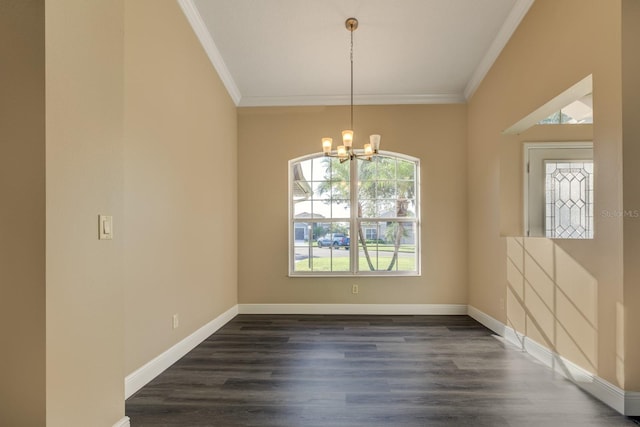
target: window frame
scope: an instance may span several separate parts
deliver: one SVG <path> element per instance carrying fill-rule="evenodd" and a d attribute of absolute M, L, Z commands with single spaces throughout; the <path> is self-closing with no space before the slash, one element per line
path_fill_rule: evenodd
<path fill-rule="evenodd" d="M 417 277 L 421 276 L 421 176 L 420 159 L 415 157 L 399 153 L 381 150 L 378 155 L 399 160 L 413 162 L 415 169 L 414 179 L 415 193 L 415 217 L 408 217 L 404 219 L 396 217 L 358 217 L 358 168 L 353 165 L 349 168 L 350 180 L 350 218 L 295 218 L 293 186 L 293 165 L 304 161 L 325 157 L 323 152 L 313 153 L 289 160 L 288 167 L 288 277 Z M 360 223 L 391 222 L 390 220 L 411 224 L 415 231 L 415 270 L 409 271 L 359 270 L 359 252 L 360 244 L 357 232 Z M 349 249 L 350 271 L 295 271 L 295 224 L 300 222 L 315 223 L 341 223 L 348 222 L 349 226 L 350 250 Z M 313 247 L 314 240 L 312 237 L 309 241 L 309 248 Z M 367 160 L 355 159 L 350 162 L 362 162 Z M 353 244 L 354 235 L 356 244 Z M 359 250 L 351 250 L 355 248 Z"/>

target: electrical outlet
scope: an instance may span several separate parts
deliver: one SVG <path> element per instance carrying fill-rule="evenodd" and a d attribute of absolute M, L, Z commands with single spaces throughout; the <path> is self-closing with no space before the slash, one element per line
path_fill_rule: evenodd
<path fill-rule="evenodd" d="M 178 314 L 174 314 L 172 318 L 172 323 L 173 329 L 174 329 L 178 328 L 179 324 L 179 318 Z"/>
<path fill-rule="evenodd" d="M 352 287 L 352 294 L 358 294 L 359 290 L 359 288 L 357 284 L 353 284 Z"/>

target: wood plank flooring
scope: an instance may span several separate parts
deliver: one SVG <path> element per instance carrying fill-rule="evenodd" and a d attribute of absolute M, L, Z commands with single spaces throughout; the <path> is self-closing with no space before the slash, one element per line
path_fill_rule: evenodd
<path fill-rule="evenodd" d="M 126 411 L 133 427 L 156 426 L 194 427 L 199 426 L 321 427 L 483 426 L 637 426 L 634 420 L 624 417 L 536 362 L 528 355 L 494 337 L 491 332 L 468 316 L 376 316 L 282 315 L 239 315 L 170 368 L 126 401 Z"/>

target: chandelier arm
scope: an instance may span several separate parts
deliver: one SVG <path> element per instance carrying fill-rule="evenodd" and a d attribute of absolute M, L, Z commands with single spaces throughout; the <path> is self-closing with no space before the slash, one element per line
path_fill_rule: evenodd
<path fill-rule="evenodd" d="M 335 158 L 340 159 L 340 164 L 348 160 L 352 160 L 357 159 L 368 161 L 372 161 L 373 157 L 379 153 L 377 151 L 369 153 L 365 152 L 359 152 L 354 149 L 346 148 L 346 154 L 342 155 L 335 151 L 330 151 L 324 152 L 324 157 Z"/>

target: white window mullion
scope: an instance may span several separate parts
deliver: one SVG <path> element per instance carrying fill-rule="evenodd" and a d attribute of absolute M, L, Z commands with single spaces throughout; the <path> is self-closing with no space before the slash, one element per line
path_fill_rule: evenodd
<path fill-rule="evenodd" d="M 351 209 L 350 232 L 350 261 L 352 274 L 356 274 L 358 272 L 359 254 L 358 228 L 359 227 L 358 220 L 358 172 L 358 160 L 356 160 L 350 169 L 350 197 Z"/>

